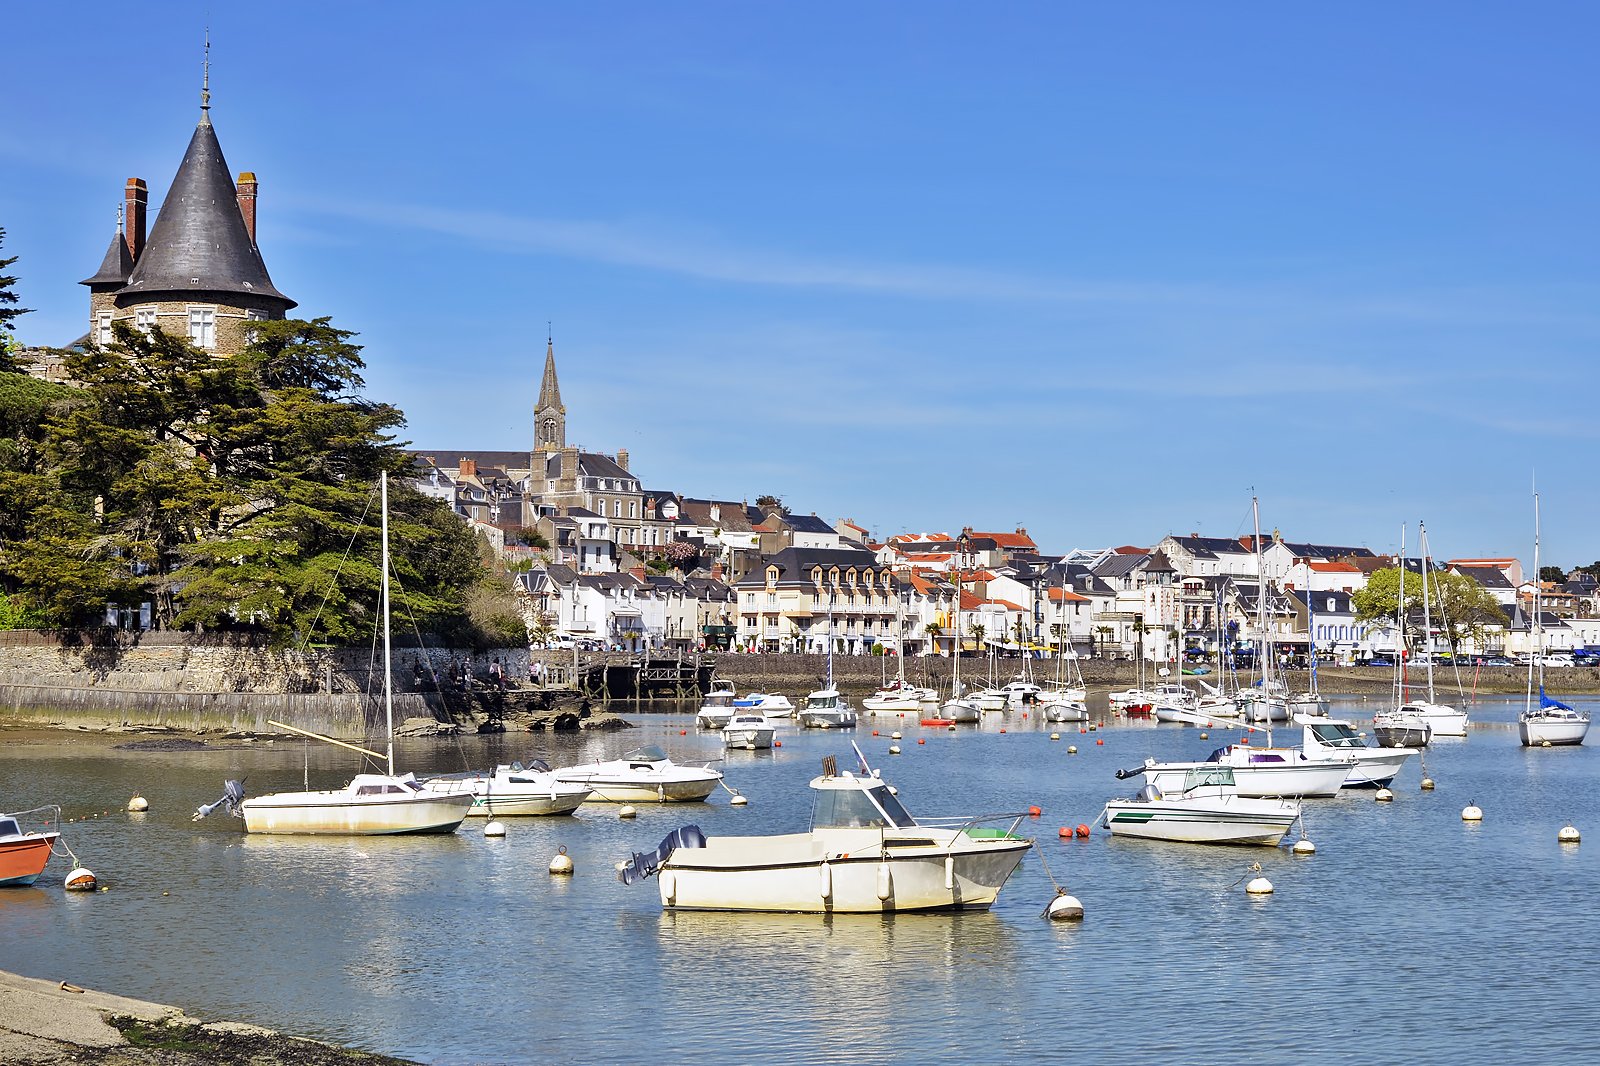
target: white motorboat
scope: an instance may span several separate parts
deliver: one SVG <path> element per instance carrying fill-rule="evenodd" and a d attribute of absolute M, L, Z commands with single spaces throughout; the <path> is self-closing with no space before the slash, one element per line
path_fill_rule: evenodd
<path fill-rule="evenodd" d="M 919 711 L 925 699 L 937 697 L 927 695 L 923 689 L 894 682 L 878 690 L 874 694 L 861 700 L 863 709 L 872 713 L 907 713 Z"/>
<path fill-rule="evenodd" d="M 636 854 L 618 875 L 628 884 L 656 875 L 663 909 L 823 913 L 885 913 L 938 910 L 981 910 L 989 908 L 1033 841 L 1015 834 L 1021 815 L 927 820 L 913 818 L 876 771 L 837 773 L 832 758 L 824 759 L 824 772 L 808 784 L 815 794 L 811 830 L 783 835 L 706 837 L 693 826 L 673 832 L 654 853 Z M 1010 819 L 1010 828 L 986 828 L 982 823 Z"/>
<path fill-rule="evenodd" d="M 1526 705 L 1517 718 L 1521 745 L 1530 747 L 1582 745 L 1591 723 L 1589 714 L 1547 695 L 1544 689 L 1544 665 L 1543 628 L 1541 610 L 1540 583 L 1536 580 L 1534 584 L 1533 609 L 1531 623 L 1534 633 L 1534 651 L 1530 662 Z M 1539 574 L 1540 537 L 1539 532 L 1539 499 L 1536 492 L 1534 499 L 1535 507 L 1535 528 L 1534 573 Z M 1537 676 L 1538 704 L 1534 706 L 1533 695 Z"/>
<path fill-rule="evenodd" d="M 771 693 L 753 692 L 745 696 L 734 700 L 735 709 L 758 711 L 770 719 L 785 719 L 790 717 L 794 710 L 794 705 L 786 695 Z"/>
<path fill-rule="evenodd" d="M 1159 762 L 1148 758 L 1142 766 L 1117 772 L 1118 779 L 1142 775 L 1145 783 L 1164 793 L 1181 793 L 1190 770 L 1219 765 L 1228 766 L 1233 770 L 1235 785 L 1240 795 L 1259 798 L 1292 797 L 1327 797 L 1337 795 L 1355 759 L 1347 755 L 1336 760 L 1310 760 L 1297 748 L 1256 747 L 1242 744 L 1224 746 L 1211 753 L 1205 761 Z"/>
<path fill-rule="evenodd" d="M 1040 685 L 1026 679 L 1017 679 L 1003 686 L 1002 690 L 1006 695 L 1006 707 L 1010 709 L 1022 709 L 1032 705 L 1038 703 L 1043 690 Z"/>
<path fill-rule="evenodd" d="M 808 694 L 796 715 L 800 725 L 807 728 L 853 728 L 857 723 L 857 716 L 846 698 L 836 689 L 830 686 Z"/>
<path fill-rule="evenodd" d="M 1148 783 L 1135 798 L 1108 801 L 1100 821 L 1115 836 L 1188 843 L 1276 846 L 1301 813 L 1298 801 L 1249 797 L 1238 792 L 1232 767 L 1208 765 L 1191 768 L 1184 776 L 1180 788 L 1167 793 Z"/>
<path fill-rule="evenodd" d="M 726 748 L 753 750 L 763 750 L 772 748 L 775 729 L 773 723 L 760 713 L 749 711 L 738 711 L 721 731 Z"/>
<path fill-rule="evenodd" d="M 1403 715 L 1409 714 L 1427 726 L 1429 733 L 1429 741 L 1439 737 L 1467 737 L 1468 712 L 1446 705 L 1433 703 L 1429 700 L 1418 699 L 1402 704 L 1397 710 Z"/>
<path fill-rule="evenodd" d="M 1313 716 L 1302 719 L 1302 749 L 1309 758 L 1332 758 L 1351 754 L 1355 759 L 1343 783 L 1345 788 L 1373 788 L 1388 787 L 1408 759 L 1418 752 L 1414 749 L 1403 747 L 1372 747 L 1367 745 L 1364 738 L 1347 722 Z"/>
<path fill-rule="evenodd" d="M 722 781 L 722 773 L 708 766 L 687 766 L 674 763 L 660 747 L 648 745 L 629 752 L 620 759 L 557 769 L 553 774 L 558 781 L 586 785 L 592 790 L 590 801 L 620 803 L 653 802 L 687 802 L 705 800 Z"/>
<path fill-rule="evenodd" d="M 1236 699 L 1242 716 L 1247 721 L 1262 723 L 1288 722 L 1290 718 L 1289 697 L 1281 691 L 1264 690 L 1256 688 L 1241 690 Z"/>
<path fill-rule="evenodd" d="M 1008 699 L 1008 692 L 1002 687 L 991 687 L 976 691 L 968 697 L 982 713 L 997 713 L 1006 710 Z"/>
<path fill-rule="evenodd" d="M 705 729 L 720 729 L 726 726 L 736 710 L 735 705 L 736 691 L 731 682 L 719 679 L 712 681 L 710 689 L 705 695 L 696 716 L 696 726 Z"/>
<path fill-rule="evenodd" d="M 280 723 L 271 723 L 276 727 L 341 746 L 386 763 L 386 773 L 358 773 L 342 789 L 273 793 L 245 800 L 242 783 L 229 781 L 223 799 L 196 812 L 197 820 L 224 803 L 234 815 L 242 817 L 247 833 L 310 835 L 387 835 L 455 832 L 474 802 L 470 794 L 447 794 L 425 791 L 412 774 L 396 775 L 394 765 L 390 624 L 390 584 L 387 473 L 380 476 L 381 550 L 380 607 L 383 623 L 383 687 L 388 743 L 384 754 Z"/>
<path fill-rule="evenodd" d="M 498 765 L 493 773 L 474 772 L 429 778 L 421 783 L 425 791 L 451 795 L 470 795 L 473 802 L 467 813 L 468 817 L 547 816 L 571 813 L 590 797 L 592 791 L 587 785 L 562 782 L 555 778 L 548 765 L 537 759 L 525 765 L 520 762 Z"/>
<path fill-rule="evenodd" d="M 1198 700 L 1197 711 L 1207 719 L 1234 719 L 1240 716 L 1241 710 L 1237 700 L 1219 693 L 1209 693 L 1200 696 Z"/>

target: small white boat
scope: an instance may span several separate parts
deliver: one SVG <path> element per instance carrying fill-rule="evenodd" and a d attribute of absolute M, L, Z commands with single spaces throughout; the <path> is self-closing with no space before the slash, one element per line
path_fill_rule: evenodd
<path fill-rule="evenodd" d="M 971 694 L 968 698 L 976 705 L 980 712 L 989 713 L 997 713 L 1006 709 L 1008 700 L 1008 694 L 1005 688 L 995 688 L 991 687 L 980 690 Z"/>
<path fill-rule="evenodd" d="M 807 728 L 853 728 L 857 723 L 857 715 L 837 689 L 830 687 L 809 693 L 796 715 L 800 725 Z"/>
<path fill-rule="evenodd" d="M 588 799 L 592 791 L 587 785 L 562 782 L 555 778 L 548 765 L 537 759 L 526 765 L 520 762 L 499 765 L 492 774 L 477 772 L 429 778 L 421 783 L 425 791 L 449 795 L 469 795 L 473 802 L 467 813 L 467 817 L 546 816 L 570 813 Z"/>
<path fill-rule="evenodd" d="M 1300 814 L 1300 803 L 1291 800 L 1255 798 L 1240 794 L 1235 783 L 1233 767 L 1214 765 L 1194 767 L 1185 773 L 1181 787 L 1168 794 L 1148 783 L 1137 797 L 1107 802 L 1101 821 L 1113 836 L 1188 843 L 1276 846 Z"/>
<path fill-rule="evenodd" d="M 1142 767 L 1116 771 L 1119 779 L 1142 774 L 1145 783 L 1164 793 L 1182 792 L 1189 771 L 1218 765 L 1232 768 L 1235 785 L 1240 795 L 1259 798 L 1302 797 L 1327 797 L 1337 795 L 1355 759 L 1347 756 L 1336 761 L 1324 760 L 1311 761 L 1296 748 L 1267 748 L 1244 745 L 1228 745 L 1214 751 L 1203 761 L 1161 763 L 1148 758 Z"/>
<path fill-rule="evenodd" d="M 982 715 L 977 705 L 972 699 L 965 697 L 956 697 L 944 702 L 940 708 L 940 716 L 952 722 L 964 724 L 978 722 Z"/>
<path fill-rule="evenodd" d="M 1281 692 L 1246 689 L 1239 693 L 1237 700 L 1243 718 L 1248 721 L 1265 723 L 1286 722 L 1290 719 L 1289 697 Z"/>
<path fill-rule="evenodd" d="M 1414 749 L 1402 747 L 1369 747 L 1359 733 L 1347 722 L 1313 716 L 1298 719 L 1302 725 L 1302 749 L 1309 758 L 1331 758 L 1342 755 L 1352 755 L 1355 759 L 1346 777 L 1343 788 L 1379 788 L 1388 786 L 1410 758 L 1418 752 Z"/>
<path fill-rule="evenodd" d="M 1417 749 L 1427 746 L 1431 731 L 1427 722 L 1419 715 L 1402 707 L 1378 712 L 1374 715 L 1374 737 L 1380 747 Z"/>
<path fill-rule="evenodd" d="M 710 690 L 704 696 L 696 717 L 696 727 L 707 729 L 720 729 L 727 725 L 735 711 L 736 692 L 734 686 L 728 681 L 718 679 L 712 681 Z"/>
<path fill-rule="evenodd" d="M 726 748 L 753 750 L 772 749 L 775 729 L 773 723 L 760 713 L 749 711 L 738 711 L 721 731 Z"/>
<path fill-rule="evenodd" d="M 592 791 L 590 801 L 620 803 L 651 802 L 687 802 L 705 800 L 716 788 L 724 775 L 708 766 L 685 766 L 674 763 L 660 747 L 648 745 L 629 752 L 620 759 L 598 763 L 577 765 L 556 770 L 553 775 L 560 781 L 588 786 Z"/>
<path fill-rule="evenodd" d="M 1569 705 L 1545 695 L 1541 684 L 1539 695 L 1539 706 L 1527 708 L 1520 712 L 1518 724 L 1520 741 L 1523 746 L 1575 746 L 1584 743 L 1590 724 L 1589 713 L 1576 710 Z"/>
<path fill-rule="evenodd" d="M 885 913 L 938 910 L 981 910 L 989 908 L 1033 841 L 1014 834 L 1022 815 L 926 820 L 914 819 L 875 771 L 837 773 L 831 757 L 824 761 L 824 772 L 808 784 L 815 794 L 811 830 L 783 835 L 706 837 L 694 826 L 675 831 L 654 853 L 636 854 L 618 875 L 627 884 L 656 874 L 663 909 L 820 913 Z M 984 821 L 1011 820 L 1009 829 L 984 828 Z"/>
<path fill-rule="evenodd" d="M 892 685 L 877 691 L 862 700 L 862 709 L 875 714 L 903 713 L 919 711 L 924 697 L 920 689 Z"/>
<path fill-rule="evenodd" d="M 1042 692 L 1041 686 L 1029 680 L 1019 679 L 1011 682 L 1004 686 L 1002 690 L 1006 695 L 1006 707 L 1012 709 L 1022 709 L 1038 702 Z"/>
<path fill-rule="evenodd" d="M 455 832 L 474 802 L 470 793 L 448 794 L 426 791 L 411 773 L 401 774 L 356 774 L 343 789 L 276 793 L 244 800 L 238 805 L 248 833 L 304 835 L 393 835 Z"/>
<path fill-rule="evenodd" d="M 735 709 L 756 711 L 771 719 L 785 719 L 790 717 L 795 707 L 788 697 L 781 694 L 753 692 L 743 697 L 734 700 Z"/>
<path fill-rule="evenodd" d="M 1065 698 L 1064 693 L 1048 693 L 1045 699 L 1041 700 L 1043 719 L 1048 722 L 1087 722 L 1089 717 L 1086 705 L 1082 700 L 1072 700 Z"/>
<path fill-rule="evenodd" d="M 1418 699 L 1404 704 L 1399 708 L 1399 712 L 1412 714 L 1429 728 L 1429 741 L 1440 737 L 1467 737 L 1468 712 L 1449 706 Z"/>

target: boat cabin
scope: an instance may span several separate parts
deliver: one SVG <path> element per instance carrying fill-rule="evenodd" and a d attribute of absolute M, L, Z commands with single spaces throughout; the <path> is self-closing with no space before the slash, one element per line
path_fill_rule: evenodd
<path fill-rule="evenodd" d="M 657 764 L 668 761 L 668 755 L 657 745 L 646 745 L 626 753 L 621 760 L 629 764 L 630 769 L 648 769 Z"/>
<path fill-rule="evenodd" d="M 816 792 L 813 811 L 812 828 L 914 828 L 917 823 L 883 781 L 875 776 L 861 777 L 847 771 L 837 776 L 824 775 L 811 780 L 810 787 Z"/>
<path fill-rule="evenodd" d="M 354 777 L 347 787 L 347 792 L 357 796 L 372 796 L 390 794 L 401 794 L 422 792 L 422 788 L 413 775 L 409 773 L 400 777 L 377 774 L 361 774 Z"/>
<path fill-rule="evenodd" d="M 805 710 L 831 710 L 840 708 L 840 693 L 832 688 L 811 693 L 806 697 Z"/>
<path fill-rule="evenodd" d="M 23 837 L 23 833 L 15 817 L 5 816 L 0 818 L 0 841 Z"/>
<path fill-rule="evenodd" d="M 1317 746 L 1326 747 L 1364 749 L 1366 745 L 1362 737 L 1349 724 L 1342 722 L 1311 723 L 1304 726 L 1307 747 Z"/>

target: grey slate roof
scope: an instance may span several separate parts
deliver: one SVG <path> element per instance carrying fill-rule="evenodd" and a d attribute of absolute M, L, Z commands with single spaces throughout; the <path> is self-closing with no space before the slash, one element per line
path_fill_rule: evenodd
<path fill-rule="evenodd" d="M 1363 547 L 1334 546 L 1300 542 L 1285 542 L 1284 546 L 1297 558 L 1332 560 L 1351 557 L 1358 558 L 1374 557 L 1374 553 L 1370 549 Z"/>
<path fill-rule="evenodd" d="M 1507 590 L 1513 587 L 1502 570 L 1497 567 L 1487 566 L 1457 566 L 1452 568 L 1464 576 L 1470 577 L 1486 589 L 1494 589 Z"/>
<path fill-rule="evenodd" d="M 212 125 L 204 120 L 198 125 L 154 223 L 147 242 L 121 294 L 190 293 L 231 293 L 252 295 L 281 303 L 284 311 L 297 305 L 275 288 L 238 208 L 236 188 Z"/>
<path fill-rule="evenodd" d="M 788 514 L 780 516 L 781 521 L 797 532 L 829 534 L 836 534 L 836 529 L 824 520 L 814 515 L 804 515 Z"/>
<path fill-rule="evenodd" d="M 126 283 L 133 269 L 134 264 L 123 234 L 119 231 L 114 235 L 99 269 L 94 276 L 79 283 L 87 286 L 108 285 L 120 286 Z"/>

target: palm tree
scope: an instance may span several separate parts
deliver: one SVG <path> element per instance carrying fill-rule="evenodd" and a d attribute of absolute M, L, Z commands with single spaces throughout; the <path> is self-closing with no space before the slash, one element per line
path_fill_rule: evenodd
<path fill-rule="evenodd" d="M 943 628 L 938 622 L 930 622 L 924 627 L 936 654 L 938 639 L 942 633 Z"/>
<path fill-rule="evenodd" d="M 986 633 L 986 627 L 981 623 L 975 623 L 971 628 L 973 638 L 980 651 L 982 650 Z"/>

